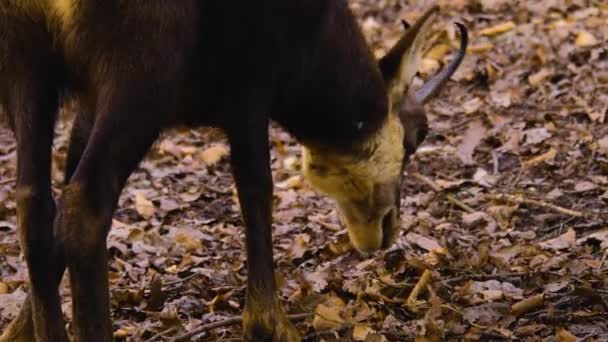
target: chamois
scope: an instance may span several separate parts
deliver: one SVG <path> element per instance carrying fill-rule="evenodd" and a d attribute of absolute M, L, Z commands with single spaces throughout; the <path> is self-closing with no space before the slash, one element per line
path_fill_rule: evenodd
<path fill-rule="evenodd" d="M 461 62 L 467 45 L 467 30 L 460 25 L 461 45 L 455 59 L 417 91 L 410 90 L 437 6 L 425 13 L 381 60 L 375 60 L 345 0 L 278 0 L 233 2 L 204 0 L 5 0 L 0 3 L 0 104 L 5 108 L 17 142 L 17 208 L 19 237 L 31 280 L 30 294 L 20 313 L 3 334 L 1 341 L 67 341 L 57 287 L 67 266 L 73 299 L 73 325 L 76 341 L 112 341 L 112 326 L 109 313 L 106 239 L 117 202 L 126 181 L 160 133 L 173 125 L 214 126 L 225 130 L 231 147 L 231 163 L 246 231 L 248 283 L 243 325 L 244 339 L 252 341 L 299 341 L 299 334 L 283 313 L 276 294 L 271 233 L 271 201 L 273 188 L 270 164 L 268 128 L 269 119 L 278 122 L 303 144 L 303 172 L 313 186 L 335 199 L 355 248 L 365 254 L 389 246 L 398 233 L 400 189 L 404 163 L 426 136 L 427 125 L 423 104 L 439 91 Z M 64 190 L 56 205 L 51 192 L 51 150 L 56 113 L 69 100 L 79 105 L 70 139 Z"/>

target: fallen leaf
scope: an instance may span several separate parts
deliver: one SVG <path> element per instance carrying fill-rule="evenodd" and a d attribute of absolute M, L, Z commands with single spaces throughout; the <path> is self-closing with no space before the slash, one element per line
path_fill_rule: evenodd
<path fill-rule="evenodd" d="M 577 182 L 575 185 L 574 189 L 576 193 L 582 193 L 592 191 L 597 189 L 598 187 L 596 184 L 588 181 L 583 181 L 581 182 Z"/>
<path fill-rule="evenodd" d="M 302 187 L 303 181 L 301 176 L 299 175 L 295 175 L 281 182 L 276 183 L 275 186 L 280 189 L 296 189 Z"/>
<path fill-rule="evenodd" d="M 519 337 L 526 337 L 531 336 L 538 333 L 546 328 L 546 325 L 542 324 L 534 324 L 530 325 L 524 326 L 518 328 L 514 330 L 514 334 Z"/>
<path fill-rule="evenodd" d="M 184 247 L 185 250 L 190 253 L 199 251 L 202 251 L 203 247 L 201 240 L 190 234 L 186 232 L 177 232 L 175 235 L 175 242 Z"/>
<path fill-rule="evenodd" d="M 154 216 L 156 209 L 153 203 L 146 198 L 142 192 L 136 192 L 134 200 L 135 209 L 143 218 L 148 219 Z"/>
<path fill-rule="evenodd" d="M 567 330 L 563 328 L 559 328 L 556 333 L 556 334 L 555 338 L 556 342 L 574 342 L 579 341 L 579 338 L 571 333 Z"/>
<path fill-rule="evenodd" d="M 7 294 L 8 294 L 10 290 L 9 286 L 5 283 L 0 281 L 0 295 Z"/>
<path fill-rule="evenodd" d="M 534 145 L 544 141 L 552 136 L 552 134 L 544 127 L 540 127 L 542 128 L 527 129 L 529 130 L 524 131 L 525 143 L 528 144 Z"/>
<path fill-rule="evenodd" d="M 510 305 L 504 303 L 496 302 L 492 302 L 477 306 L 471 307 L 466 308 L 462 310 L 463 318 L 465 321 L 482 325 L 491 325 L 495 323 L 502 318 L 506 316 L 510 313 Z"/>
<path fill-rule="evenodd" d="M 26 293 L 20 288 L 9 294 L 0 294 L 0 317 L 8 319 L 12 319 L 16 317 L 23 302 L 26 297 Z"/>
<path fill-rule="evenodd" d="M 411 232 L 406 235 L 406 239 L 411 242 L 415 244 L 421 248 L 426 250 L 430 252 L 431 251 L 443 251 L 445 250 L 435 239 L 415 233 Z"/>
<path fill-rule="evenodd" d="M 310 235 L 306 234 L 300 234 L 295 237 L 292 243 L 287 252 L 287 254 L 292 260 L 300 258 L 305 254 L 308 249 L 308 245 L 311 239 Z"/>
<path fill-rule="evenodd" d="M 608 249 L 608 227 L 598 231 L 590 234 L 577 240 L 576 242 L 578 245 L 582 245 L 586 244 L 590 242 L 590 240 L 594 240 L 600 242 L 600 247 L 603 249 Z"/>
<path fill-rule="evenodd" d="M 552 69 L 548 68 L 542 68 L 541 70 L 533 74 L 528 77 L 528 81 L 531 86 L 537 86 L 544 82 L 549 77 L 554 75 L 554 71 Z"/>
<path fill-rule="evenodd" d="M 224 144 L 216 144 L 206 149 L 200 153 L 200 157 L 203 161 L 203 162 L 209 166 L 213 166 L 229 154 L 229 147 Z"/>
<path fill-rule="evenodd" d="M 354 341 L 365 341 L 368 336 L 369 335 L 375 331 L 370 327 L 366 325 L 362 324 L 355 324 L 354 329 L 353 327 L 353 332 L 352 336 Z"/>
<path fill-rule="evenodd" d="M 577 46 L 583 48 L 590 47 L 594 46 L 598 44 L 598 40 L 596 38 L 591 32 L 582 30 L 584 31 L 579 32 L 576 38 L 575 42 Z"/>
<path fill-rule="evenodd" d="M 344 319 L 341 316 L 341 311 L 345 305 L 341 299 L 337 297 L 331 297 L 324 303 L 318 305 L 315 309 L 315 315 L 313 321 L 313 326 L 316 332 L 320 332 L 318 331 L 334 330 L 340 327 L 344 323 Z"/>
<path fill-rule="evenodd" d="M 598 140 L 599 151 L 600 153 L 608 156 L 608 135 Z"/>
<path fill-rule="evenodd" d="M 573 228 L 569 228 L 565 233 L 553 239 L 548 240 L 544 242 L 540 242 L 538 245 L 546 249 L 559 250 L 566 249 L 571 247 L 575 245 L 576 241 L 576 233 Z"/>
<path fill-rule="evenodd" d="M 466 165 L 471 165 L 476 163 L 473 158 L 473 154 L 476 148 L 481 142 L 485 137 L 487 131 L 481 122 L 475 121 L 471 123 L 463 138 L 461 143 L 457 149 L 457 154 L 461 161 Z"/>

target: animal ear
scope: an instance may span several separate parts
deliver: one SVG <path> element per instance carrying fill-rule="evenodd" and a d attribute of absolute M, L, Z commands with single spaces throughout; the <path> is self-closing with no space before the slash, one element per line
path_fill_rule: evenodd
<path fill-rule="evenodd" d="M 407 30 L 402 37 L 391 49 L 386 55 L 379 60 L 379 66 L 389 90 L 389 95 L 391 102 L 395 105 L 402 101 L 405 91 L 411 83 L 419 67 L 422 58 L 423 48 L 428 37 L 431 25 L 434 20 L 439 9 L 437 5 L 430 9 Z"/>

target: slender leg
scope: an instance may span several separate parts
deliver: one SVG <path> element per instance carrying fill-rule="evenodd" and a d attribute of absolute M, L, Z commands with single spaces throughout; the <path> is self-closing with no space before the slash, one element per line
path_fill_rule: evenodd
<path fill-rule="evenodd" d="M 31 341 L 34 333 L 37 341 L 67 341 L 61 309 L 56 276 L 58 267 L 55 253 L 53 231 L 53 221 L 55 213 L 55 205 L 51 191 L 50 169 L 51 163 L 51 150 L 55 117 L 58 105 L 56 88 L 50 86 L 51 82 L 44 82 L 44 76 L 36 80 L 15 82 L 10 95 L 7 108 L 11 115 L 18 147 L 18 168 L 16 199 L 20 242 L 28 266 L 31 283 L 30 296 L 31 303 L 26 303 L 17 318 L 6 331 L 1 339 L 5 341 L 14 340 Z"/>
<path fill-rule="evenodd" d="M 83 154 L 74 173 L 65 189 L 61 198 L 59 216 L 57 220 L 57 234 L 68 266 L 73 299 L 73 324 L 75 331 L 76 340 L 81 342 L 112 341 L 112 327 L 110 319 L 107 268 L 107 258 L 106 239 L 111 223 L 111 219 L 121 191 L 127 178 L 143 157 L 157 136 L 160 127 L 153 122 L 159 106 L 140 107 L 128 102 L 130 98 L 138 98 L 120 95 L 120 98 L 110 97 L 97 100 L 104 106 L 98 108 L 95 123 Z"/>
<path fill-rule="evenodd" d="M 270 166 L 270 161 L 267 119 L 261 116 L 245 120 L 237 127 L 232 127 L 228 132 L 229 139 L 231 146 L 231 160 L 246 230 L 247 265 L 248 273 L 247 295 L 243 321 L 244 339 L 248 341 L 262 341 L 285 342 L 300 341 L 300 337 L 297 331 L 289 321 L 281 309 L 276 292 L 274 273 L 272 238 L 271 234 L 272 178 Z"/>
<path fill-rule="evenodd" d="M 65 182 L 66 184 L 73 174 L 85 148 L 91 131 L 92 125 L 87 114 L 81 113 L 77 113 L 70 137 L 65 174 Z M 35 342 L 34 329 L 32 314 L 31 297 L 29 294 L 24 301 L 23 305 L 18 315 L 5 330 L 5 335 L 0 336 L 0 342 L 7 342 L 11 341 L 24 342 Z M 66 267 L 65 262 L 61 254 L 55 253 L 57 260 L 56 274 L 57 285 L 60 282 Z"/>
<path fill-rule="evenodd" d="M 6 328 L 0 337 L 0 342 L 36 342 L 32 317 L 31 299 L 29 294 L 24 301 L 22 306 L 17 316 Z"/>

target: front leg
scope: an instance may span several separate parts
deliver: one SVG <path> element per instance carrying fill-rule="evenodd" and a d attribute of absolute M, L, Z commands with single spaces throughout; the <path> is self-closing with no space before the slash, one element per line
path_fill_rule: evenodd
<path fill-rule="evenodd" d="M 284 342 L 300 341 L 299 333 L 289 321 L 282 310 L 278 300 L 274 275 L 272 238 L 271 233 L 272 211 L 272 176 L 270 166 L 270 160 L 267 117 L 261 116 L 252 116 L 227 130 L 231 148 L 231 161 L 242 213 L 246 228 L 247 267 L 248 272 L 247 295 L 243 317 L 244 341 L 261 341 Z"/>

